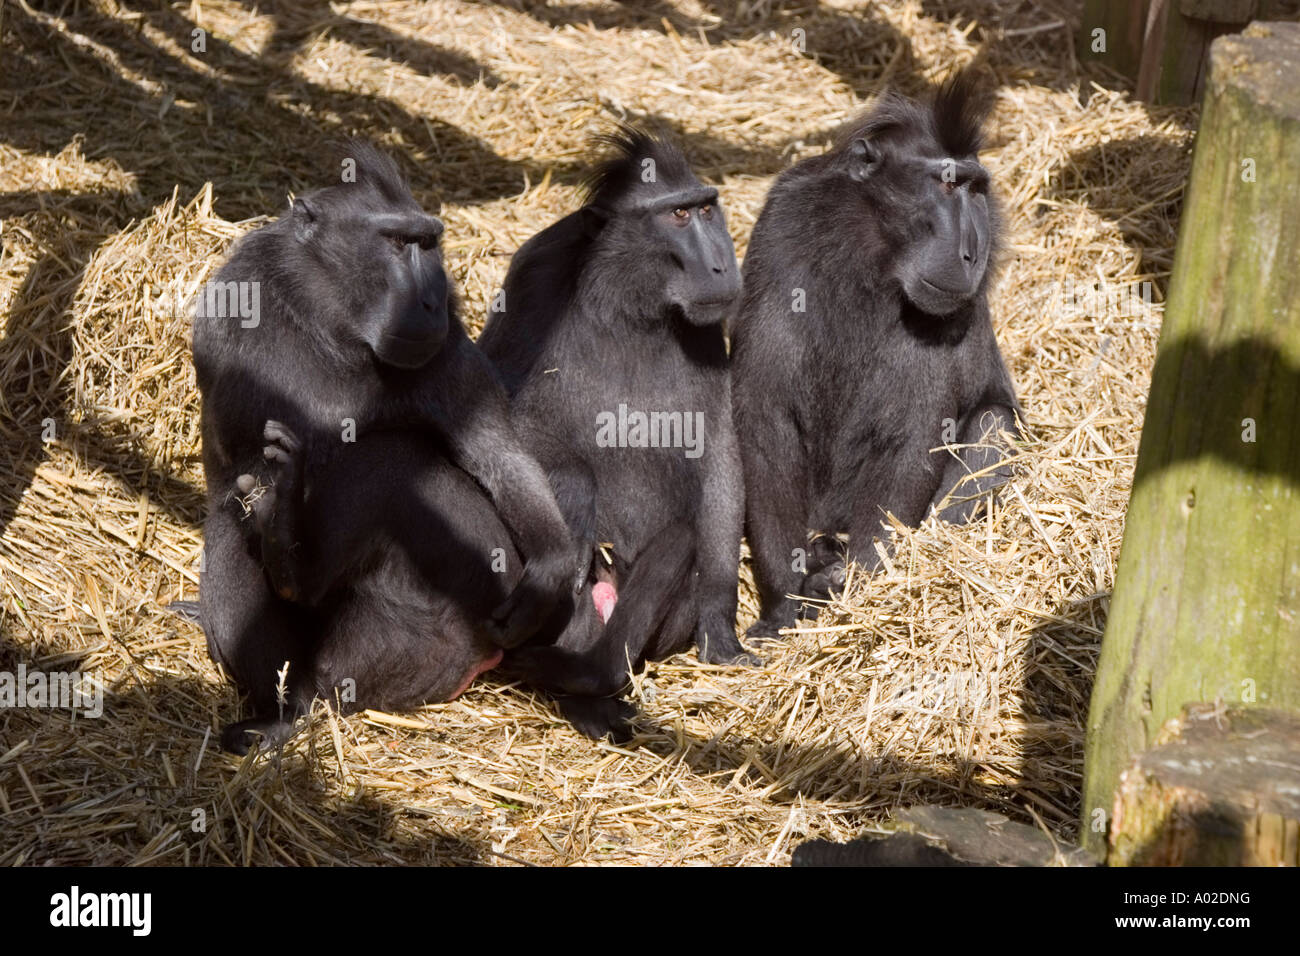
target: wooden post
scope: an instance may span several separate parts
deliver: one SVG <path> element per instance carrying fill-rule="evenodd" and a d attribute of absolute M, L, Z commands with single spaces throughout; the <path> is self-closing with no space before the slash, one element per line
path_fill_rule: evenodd
<path fill-rule="evenodd" d="M 1076 39 L 1077 54 L 1081 60 L 1092 60 L 1103 63 L 1124 77 L 1135 80 L 1140 68 L 1144 34 L 1150 0 L 1085 0 L 1081 29 Z"/>
<path fill-rule="evenodd" d="M 1300 24 L 1252 24 L 1244 34 L 1218 39 L 1213 46 L 1207 93 L 1180 230 L 1168 304 L 1153 376 L 1116 582 L 1091 704 L 1086 753 L 1083 831 L 1088 849 L 1102 853 L 1104 827 L 1121 773 L 1135 754 L 1150 747 L 1159 728 L 1191 701 L 1212 701 L 1300 709 Z"/>
<path fill-rule="evenodd" d="M 1086 0 L 1077 45 L 1080 58 L 1100 61 L 1135 82 L 1135 96 L 1143 101 L 1184 106 L 1198 101 L 1202 96 L 1211 43 L 1219 36 L 1240 31 L 1252 20 L 1296 19 L 1300 14 L 1300 3 L 1295 0 Z M 1100 50 L 1096 30 L 1104 30 L 1104 43 Z"/>
<path fill-rule="evenodd" d="M 1195 705 L 1165 727 L 1156 747 L 1139 755 L 1131 768 L 1123 773 L 1115 801 L 1108 861 L 1111 866 L 1300 866 L 1300 715 L 1258 708 L 1222 710 L 1205 704 Z"/>

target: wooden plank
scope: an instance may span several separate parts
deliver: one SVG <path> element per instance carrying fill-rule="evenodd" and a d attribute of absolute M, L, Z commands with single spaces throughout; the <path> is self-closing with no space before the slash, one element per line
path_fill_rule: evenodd
<path fill-rule="evenodd" d="M 1090 827 L 1095 810 L 1109 814 L 1118 781 L 1134 754 L 1150 748 L 1160 727 L 1190 702 L 1216 700 L 1300 710 L 1300 364 L 1300 44 L 1300 24 L 1254 24 L 1244 33 L 1214 42 L 1207 95 L 1180 232 L 1168 304 L 1153 376 L 1117 577 L 1089 715 L 1083 818 L 1087 846 L 1100 854 L 1105 837 Z"/>

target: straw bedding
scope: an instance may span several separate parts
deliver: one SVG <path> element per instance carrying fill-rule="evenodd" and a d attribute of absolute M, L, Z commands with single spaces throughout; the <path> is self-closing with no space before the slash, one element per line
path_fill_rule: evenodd
<path fill-rule="evenodd" d="M 1080 12 L 1069 2 L 562 2 L 146 3 L 139 0 L 4 5 L 0 157 L 0 669 L 84 670 L 105 681 L 104 716 L 92 720 L 57 709 L 0 709 L 0 863 L 129 864 L 517 863 L 782 864 L 805 836 L 843 838 L 878 824 L 892 808 L 923 802 L 992 808 L 1072 840 L 1079 816 L 1084 716 L 1116 562 L 1189 157 L 1193 113 L 1134 104 L 1121 81 L 1069 53 Z M 213 731 L 240 715 L 236 693 L 209 662 L 200 630 L 162 610 L 171 599 L 196 596 L 203 507 L 196 392 L 181 299 L 212 272 L 231 240 L 281 210 L 286 196 L 334 178 L 327 141 L 360 132 L 402 159 L 420 201 L 446 218 L 447 260 L 475 329 L 514 249 L 573 205 L 587 137 L 614 118 L 661 121 L 677 132 L 701 176 L 719 185 L 741 256 L 771 177 L 791 161 L 822 149 L 830 130 L 889 84 L 913 94 L 980 54 L 999 86 L 988 163 L 1008 209 L 1007 250 L 992 304 L 997 331 L 1033 431 L 1013 484 L 992 516 L 972 526 L 900 530 L 889 570 L 863 580 L 754 670 L 701 666 L 692 652 L 652 666 L 633 683 L 642 712 L 639 736 L 623 748 L 583 740 L 529 689 L 483 678 L 459 700 L 400 715 L 369 713 L 340 720 L 322 709 L 281 754 L 241 761 L 217 751 Z M 741 627 L 756 613 L 747 563 L 742 566 Z M 1121 299 L 1101 304 L 1078 292 L 1096 286 Z"/>

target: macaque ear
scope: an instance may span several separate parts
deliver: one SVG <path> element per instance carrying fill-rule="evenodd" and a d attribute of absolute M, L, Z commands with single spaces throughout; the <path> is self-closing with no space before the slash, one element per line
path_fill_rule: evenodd
<path fill-rule="evenodd" d="M 609 212 L 596 206 L 587 205 L 581 208 L 581 222 L 586 236 L 593 239 L 597 237 L 611 216 Z"/>
<path fill-rule="evenodd" d="M 860 137 L 852 141 L 848 148 L 849 174 L 853 179 L 860 182 L 865 181 L 878 171 L 883 161 L 883 154 L 880 148 L 868 138 Z"/>
<path fill-rule="evenodd" d="M 291 207 L 291 213 L 294 225 L 294 233 L 299 242 L 305 242 L 311 239 L 315 233 L 318 220 L 317 212 L 313 203 L 301 198 L 295 198 Z"/>

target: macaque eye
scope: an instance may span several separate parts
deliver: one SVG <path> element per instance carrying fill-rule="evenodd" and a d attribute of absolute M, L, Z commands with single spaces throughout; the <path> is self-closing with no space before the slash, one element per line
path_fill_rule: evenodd
<path fill-rule="evenodd" d="M 673 217 L 680 222 L 686 222 L 690 217 L 690 211 L 682 206 L 673 210 Z"/>

